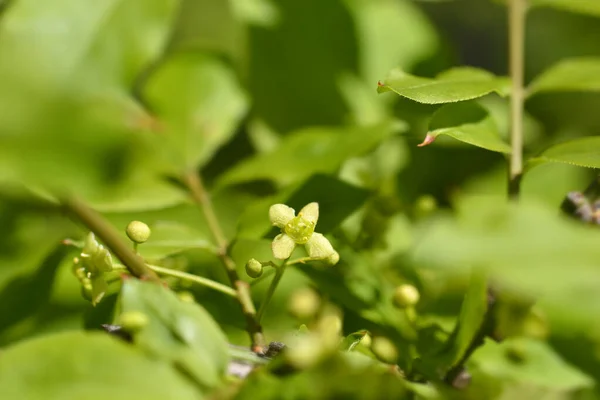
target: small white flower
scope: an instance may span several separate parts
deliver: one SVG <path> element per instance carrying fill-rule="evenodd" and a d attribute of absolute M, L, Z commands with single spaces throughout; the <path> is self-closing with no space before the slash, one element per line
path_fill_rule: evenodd
<path fill-rule="evenodd" d="M 309 257 L 316 259 L 321 259 L 326 260 L 332 265 L 339 261 L 339 255 L 333 248 L 330 242 L 322 234 L 313 232 L 319 217 L 319 210 L 318 203 L 312 202 L 305 206 L 296 217 L 294 209 L 282 204 L 276 204 L 272 206 L 269 211 L 270 220 L 273 225 L 281 229 L 282 233 L 276 236 L 272 243 L 273 256 L 278 259 L 288 259 L 297 245 L 304 245 Z"/>

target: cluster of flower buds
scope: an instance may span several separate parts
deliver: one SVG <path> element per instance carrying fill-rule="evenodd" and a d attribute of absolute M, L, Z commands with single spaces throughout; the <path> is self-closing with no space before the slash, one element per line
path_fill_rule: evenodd
<path fill-rule="evenodd" d="M 93 305 L 98 304 L 108 289 L 108 285 L 105 280 L 104 274 L 113 270 L 113 263 L 111 255 L 107 249 L 97 241 L 94 234 L 90 232 L 85 241 L 79 257 L 74 257 L 73 272 L 82 284 L 82 292 L 85 298 L 89 299 Z"/>

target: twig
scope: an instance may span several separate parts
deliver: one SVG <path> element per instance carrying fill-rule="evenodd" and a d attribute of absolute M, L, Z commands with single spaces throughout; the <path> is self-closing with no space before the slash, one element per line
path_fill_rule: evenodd
<path fill-rule="evenodd" d="M 285 271 L 287 263 L 286 259 L 281 265 L 282 266 L 277 267 L 275 275 L 268 289 L 265 297 L 259 309 L 257 316 L 257 320 L 259 323 L 267 307 L 270 302 L 275 291 Z"/>
<path fill-rule="evenodd" d="M 138 278 L 153 281 L 160 282 L 160 279 L 156 273 L 147 267 L 142 258 L 134 253 L 128 244 L 120 238 L 118 231 L 111 225 L 99 214 L 82 201 L 74 197 L 67 197 L 61 201 L 63 208 L 78 219 L 104 243 L 119 260 L 123 263 L 130 273 Z"/>
<path fill-rule="evenodd" d="M 250 336 L 253 348 L 259 351 L 261 351 L 265 344 L 261 326 L 257 317 L 256 310 L 251 298 L 249 284 L 241 280 L 238 275 L 235 263 L 229 256 L 227 252 L 227 248 L 228 244 L 215 213 L 210 199 L 199 174 L 192 170 L 184 175 L 184 182 L 188 189 L 192 197 L 201 209 L 204 215 L 211 233 L 217 245 L 217 254 L 225 269 L 232 287 L 236 291 L 238 300 L 246 320 L 247 331 Z"/>
<path fill-rule="evenodd" d="M 145 264 L 148 268 L 160 274 L 178 278 L 188 281 L 193 282 L 198 284 L 215 290 L 228 295 L 235 298 L 237 297 L 237 292 L 230 287 L 209 279 L 199 276 L 180 271 L 158 266 L 149 264 Z M 126 268 L 118 265 L 115 265 L 116 268 L 121 267 Z"/>
<path fill-rule="evenodd" d="M 508 20 L 509 30 L 509 66 L 512 85 L 510 102 L 511 106 L 510 118 L 511 130 L 511 148 L 509 172 L 508 193 L 510 198 L 514 199 L 518 198 L 520 190 L 520 183 L 523 171 L 523 137 L 524 133 L 523 126 L 524 101 L 525 97 L 524 82 L 524 53 L 525 31 L 525 22 L 527 9 L 526 0 L 509 0 Z"/>

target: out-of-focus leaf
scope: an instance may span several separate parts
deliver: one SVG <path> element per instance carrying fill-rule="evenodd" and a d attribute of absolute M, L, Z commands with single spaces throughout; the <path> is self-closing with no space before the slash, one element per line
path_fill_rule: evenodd
<path fill-rule="evenodd" d="M 383 364 L 375 363 L 361 354 L 354 352 L 341 353 L 328 360 L 309 369 L 295 374 L 281 377 L 262 371 L 251 375 L 244 383 L 235 397 L 236 400 L 253 399 L 275 400 L 281 398 L 283 392 L 288 399 L 342 399 L 355 400 L 402 399 L 407 398 L 408 392 L 403 379 L 389 373 Z M 345 382 L 341 386 L 339 382 Z"/>
<path fill-rule="evenodd" d="M 309 126 L 321 126 L 338 125 L 342 123 L 347 112 L 336 85 L 337 78 L 344 72 L 356 70 L 357 52 L 352 17 L 342 1 L 305 0 L 301 1 L 289 1 L 271 1 L 276 5 L 281 18 L 274 26 L 251 26 L 248 32 L 248 46 L 247 79 L 250 95 L 253 100 L 253 113 L 276 131 L 285 134 Z"/>
<path fill-rule="evenodd" d="M 433 222 L 423 234 L 426 239 L 417 245 L 413 254 L 419 265 L 445 267 L 459 274 L 466 274 L 468 265 L 489 270 L 492 278 L 508 289 L 531 296 L 539 296 L 541 305 L 551 320 L 567 321 L 570 330 L 593 325 L 600 300 L 597 287 L 600 283 L 600 275 L 597 271 L 597 245 L 600 233 L 564 219 L 555 209 L 549 209 L 537 203 L 523 201 L 519 204 L 505 204 L 505 199 L 476 196 L 468 198 L 464 196 L 458 204 L 458 216 L 454 218 L 440 218 Z"/>
<path fill-rule="evenodd" d="M 392 70 L 389 75 L 383 82 L 379 82 L 377 90 L 381 93 L 392 91 L 399 95 L 421 103 L 430 104 L 443 104 L 474 99 L 495 92 L 500 95 L 506 95 L 509 83 L 507 78 L 498 77 L 484 70 L 470 67 L 458 67 L 443 72 L 433 79 L 414 76 L 399 69 Z"/>
<path fill-rule="evenodd" d="M 486 374 L 513 382 L 534 384 L 539 387 L 568 391 L 592 387 L 594 382 L 589 376 L 563 361 L 546 343 L 528 338 L 512 338 L 499 343 L 488 341 L 474 354 L 471 363 Z"/>
<path fill-rule="evenodd" d="M 589 57 L 587 58 L 569 59 L 561 61 L 544 72 L 531 83 L 528 93 L 529 96 L 542 92 L 573 91 L 600 91 L 600 57 Z M 595 2 L 597 3 L 600 10 L 600 2 Z"/>
<path fill-rule="evenodd" d="M 434 113 L 430 122 L 429 131 L 424 141 L 420 146 L 430 145 L 439 135 L 446 135 L 466 143 L 492 151 L 504 153 L 510 153 L 511 149 L 509 145 L 502 140 L 498 132 L 494 120 L 486 110 L 474 103 L 459 103 L 455 104 L 449 104 L 442 107 Z"/>
<path fill-rule="evenodd" d="M 276 5 L 274 5 L 272 0 L 234 0 L 230 3 L 237 18 L 247 23 L 267 27 L 272 27 L 279 23 L 281 17 L 278 9 Z"/>
<path fill-rule="evenodd" d="M 103 333 L 66 332 L 25 341 L 3 350 L 0 359 L 0 392 L 6 399 L 57 400 L 81 399 L 100 400 L 110 399 L 123 400 L 135 398 L 184 400 L 201 398 L 200 394 L 193 385 L 166 363 L 151 359 L 135 349 Z"/>
<path fill-rule="evenodd" d="M 555 145 L 542 152 L 541 154 L 528 160 L 527 169 L 530 169 L 536 166 L 548 163 L 561 163 L 590 168 L 600 168 L 600 136 L 595 136 L 576 139 Z"/>
<path fill-rule="evenodd" d="M 387 0 L 345 0 L 346 4 L 353 16 L 358 39 L 359 65 L 360 74 L 364 82 L 371 84 L 393 67 L 410 68 L 417 62 L 429 56 L 437 46 L 437 39 L 435 31 L 425 16 L 419 8 L 410 2 Z"/>
<path fill-rule="evenodd" d="M 567 11 L 589 15 L 596 16 L 600 16 L 600 4 L 595 0 L 531 0 L 530 3 L 533 6 L 540 6 L 551 7 Z"/>
<path fill-rule="evenodd" d="M 159 259 L 187 250 L 197 249 L 206 250 L 210 250 L 214 247 L 208 238 L 201 232 L 193 229 L 186 225 L 175 222 L 159 221 L 151 225 L 152 233 L 149 239 L 138 247 L 139 253 L 143 256 L 150 259 Z"/>
<path fill-rule="evenodd" d="M 223 63 L 209 56 L 194 54 L 181 54 L 169 58 L 165 63 L 160 66 L 150 78 L 145 90 L 145 96 L 151 107 L 158 114 L 165 131 L 160 133 L 159 139 L 164 140 L 170 162 L 177 166 L 176 170 L 181 171 L 201 166 L 207 162 L 221 146 L 231 138 L 248 107 L 246 97 L 229 68 Z"/>
<path fill-rule="evenodd" d="M 157 283 L 140 281 L 136 279 L 129 279 L 124 282 L 122 290 L 121 309 L 123 313 L 132 312 L 140 312 L 145 314 L 149 320 L 148 324 L 133 335 L 134 343 L 149 353 L 162 359 L 171 361 L 181 368 L 200 385 L 207 389 L 216 387 L 224 377 L 228 360 L 228 347 L 226 337 L 207 311 L 198 304 L 183 302 L 172 292 L 167 288 Z"/>
<path fill-rule="evenodd" d="M 0 27 L 0 86 L 4 87 L 0 95 L 0 168 L 8 172 L 3 179 L 59 190 L 87 190 L 96 194 L 127 175 L 143 147 L 142 137 L 133 132 L 144 130 L 151 119 L 129 94 L 142 70 L 160 53 L 168 32 L 168 26 L 178 0 L 125 1 L 103 0 L 84 5 L 76 0 L 62 0 L 41 4 L 37 1 L 25 0 L 14 3 L 7 11 Z"/>
<path fill-rule="evenodd" d="M 219 180 L 219 185 L 227 185 L 255 180 L 268 179 L 284 185 L 300 181 L 316 173 L 330 173 L 339 167 L 342 162 L 348 158 L 363 154 L 392 133 L 392 126 L 388 124 L 366 127 L 344 128 L 331 128 L 319 127 L 309 128 L 296 132 L 285 137 L 277 148 L 271 152 L 259 154 L 236 165 L 225 173 Z"/>

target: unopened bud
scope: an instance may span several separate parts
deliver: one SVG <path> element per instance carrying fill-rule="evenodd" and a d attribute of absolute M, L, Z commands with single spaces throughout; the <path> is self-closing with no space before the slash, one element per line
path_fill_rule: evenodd
<path fill-rule="evenodd" d="M 149 323 L 149 319 L 147 315 L 139 311 L 129 311 L 120 315 L 119 319 L 119 323 L 125 331 L 130 332 L 136 332 L 142 329 Z"/>
<path fill-rule="evenodd" d="M 320 307 L 321 300 L 318 294 L 313 290 L 309 288 L 303 288 L 295 291 L 291 296 L 289 304 L 289 312 L 295 317 L 301 320 L 308 320 L 315 316 Z"/>
<path fill-rule="evenodd" d="M 415 215 L 420 218 L 426 217 L 432 214 L 437 208 L 437 201 L 434 196 L 428 195 L 423 195 L 417 199 L 415 206 Z"/>
<path fill-rule="evenodd" d="M 396 347 L 391 340 L 381 336 L 377 336 L 372 339 L 371 350 L 376 357 L 381 361 L 385 363 L 392 364 L 396 364 L 398 357 L 398 352 Z"/>
<path fill-rule="evenodd" d="M 252 278 L 257 278 L 261 276 L 263 272 L 263 267 L 261 263 L 257 260 L 253 258 L 246 263 L 245 269 L 248 276 Z"/>
<path fill-rule="evenodd" d="M 129 238 L 132 242 L 140 244 L 146 242 L 149 238 L 151 234 L 151 231 L 148 225 L 140 221 L 132 221 L 127 225 L 126 229 L 126 233 Z"/>
<path fill-rule="evenodd" d="M 402 309 L 416 305 L 420 299 L 420 295 L 418 291 L 414 286 L 408 284 L 404 284 L 396 287 L 393 297 L 393 304 L 398 308 Z"/>

